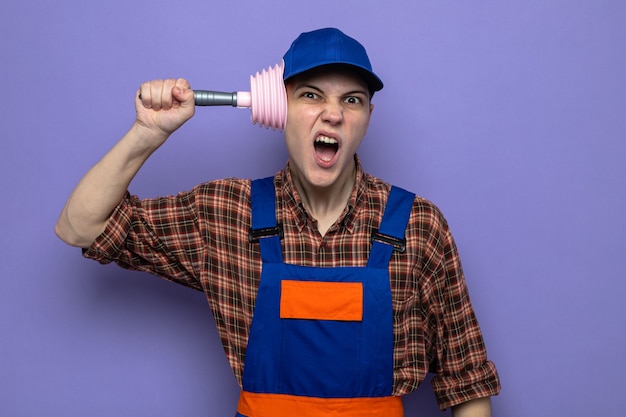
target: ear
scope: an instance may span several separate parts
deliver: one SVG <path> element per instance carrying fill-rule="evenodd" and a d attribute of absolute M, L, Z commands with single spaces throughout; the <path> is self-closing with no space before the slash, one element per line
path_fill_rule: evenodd
<path fill-rule="evenodd" d="M 370 111 L 369 109 L 370 113 L 370 118 L 371 116 L 374 108 L 374 104 L 372 103 L 370 103 Z"/>

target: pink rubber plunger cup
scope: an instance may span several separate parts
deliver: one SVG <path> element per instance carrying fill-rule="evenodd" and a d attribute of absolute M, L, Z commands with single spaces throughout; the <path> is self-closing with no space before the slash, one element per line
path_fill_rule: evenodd
<path fill-rule="evenodd" d="M 250 92 L 240 91 L 231 93 L 203 90 L 194 90 L 194 97 L 196 106 L 218 106 L 229 105 L 234 107 L 251 108 L 251 119 L 253 123 L 280 131 L 284 130 L 287 116 L 287 106 L 286 93 L 283 78 L 284 62 L 280 63 L 256 73 L 250 77 Z"/>

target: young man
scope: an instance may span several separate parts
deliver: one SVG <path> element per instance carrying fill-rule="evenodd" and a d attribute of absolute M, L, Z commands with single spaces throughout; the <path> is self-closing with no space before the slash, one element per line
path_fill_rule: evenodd
<path fill-rule="evenodd" d="M 284 76 L 288 106 L 285 140 L 289 155 L 287 166 L 270 179 L 252 181 L 236 179 L 210 181 L 173 197 L 141 200 L 125 191 L 144 162 L 170 135 L 195 114 L 193 92 L 186 80 L 157 80 L 142 84 L 136 99 L 137 119 L 129 131 L 82 179 L 68 199 L 56 226 L 56 234 L 68 244 L 84 248 L 84 255 L 103 263 L 115 262 L 125 268 L 146 271 L 206 293 L 230 364 L 242 388 L 237 416 L 254 417 L 299 416 L 402 417 L 401 396 L 415 390 L 430 370 L 437 374 L 432 383 L 441 409 L 451 407 L 455 416 L 491 416 L 489 396 L 499 393 L 499 381 L 494 365 L 487 360 L 483 340 L 471 306 L 455 244 L 441 212 L 431 203 L 364 173 L 356 153 L 368 127 L 373 108 L 370 97 L 384 86 L 373 71 L 363 45 L 334 28 L 300 34 L 286 53 Z"/>

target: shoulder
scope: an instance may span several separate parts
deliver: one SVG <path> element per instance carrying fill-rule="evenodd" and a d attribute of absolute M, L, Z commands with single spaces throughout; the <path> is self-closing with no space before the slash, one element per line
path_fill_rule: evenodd
<path fill-rule="evenodd" d="M 251 182 L 249 179 L 233 178 L 224 178 L 205 182 L 194 187 L 189 193 L 193 195 L 198 204 L 208 204 L 213 205 L 217 203 L 223 203 L 223 204 L 249 201 L 250 189 Z"/>
<path fill-rule="evenodd" d="M 425 223 L 432 226 L 439 227 L 447 227 L 447 223 L 442 212 L 436 204 L 430 200 L 417 194 L 412 190 L 397 186 L 394 187 L 400 188 L 414 195 L 411 217 L 410 223 Z M 370 199 L 378 199 L 384 204 L 387 200 L 392 186 L 393 185 L 381 179 L 366 173 L 364 177 Z"/>

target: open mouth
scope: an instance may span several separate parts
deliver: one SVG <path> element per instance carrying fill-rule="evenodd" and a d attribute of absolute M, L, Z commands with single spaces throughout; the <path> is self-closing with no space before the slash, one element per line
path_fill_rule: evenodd
<path fill-rule="evenodd" d="M 332 138 L 322 135 L 317 137 L 314 143 L 315 152 L 320 159 L 325 162 L 331 162 L 338 150 L 338 142 L 336 139 Z"/>

